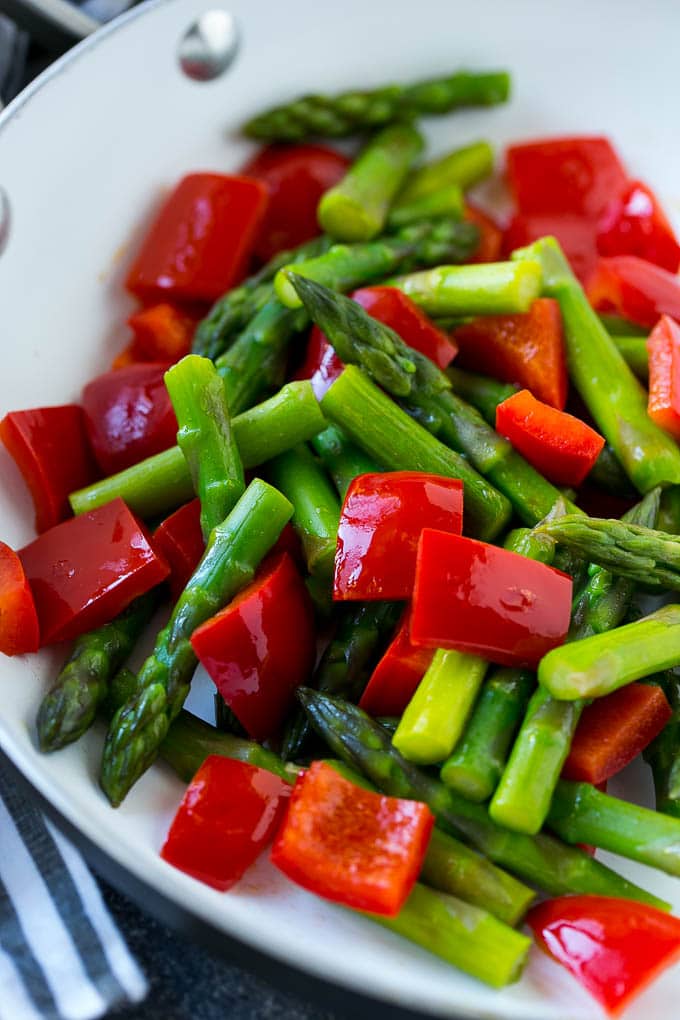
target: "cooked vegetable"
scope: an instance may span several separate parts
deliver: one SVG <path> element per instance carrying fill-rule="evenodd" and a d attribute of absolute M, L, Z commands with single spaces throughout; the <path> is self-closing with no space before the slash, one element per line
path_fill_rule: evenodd
<path fill-rule="evenodd" d="M 464 204 L 462 191 L 458 185 L 453 184 L 439 190 L 410 199 L 406 200 L 399 199 L 391 208 L 386 221 L 387 229 L 394 230 L 415 223 L 430 219 L 449 218 L 455 220 L 463 219 Z"/>
<path fill-rule="evenodd" d="M 357 476 L 369 473 L 375 473 L 379 467 L 335 425 L 330 425 L 311 439 L 311 444 L 322 463 L 332 478 L 341 500 L 344 500 L 349 485 Z"/>
<path fill-rule="evenodd" d="M 360 699 L 359 704 L 362 709 L 374 716 L 391 716 L 400 717 L 415 693 L 419 683 L 431 664 L 436 650 L 414 645 L 410 639 L 411 611 L 408 607 L 403 613 L 399 626 L 390 644 L 377 664 Z"/>
<path fill-rule="evenodd" d="M 672 717 L 661 733 L 643 752 L 645 759 L 651 767 L 654 781 L 657 810 L 680 818 L 680 682 L 673 671 L 659 675 L 657 679 L 672 709 Z"/>
<path fill-rule="evenodd" d="M 19 555 L 5 543 L 0 542 L 0 652 L 6 655 L 14 655 L 37 651 L 40 643 L 40 634 L 38 617 L 34 598 Z"/>
<path fill-rule="evenodd" d="M 653 328 L 660 316 L 667 315 L 677 320 L 680 318 L 680 285 L 677 275 L 632 255 L 621 255 L 613 257 L 600 259 L 593 274 L 588 283 L 588 298 L 596 309 L 615 312 L 631 322 L 649 329 Z"/>
<path fill-rule="evenodd" d="M 657 425 L 667 431 L 677 440 L 680 436 L 680 394 L 678 390 L 680 363 L 680 326 L 668 316 L 664 315 L 655 326 L 646 342 L 649 370 L 649 389 L 648 414 Z"/>
<path fill-rule="evenodd" d="M 642 181 L 629 181 L 620 195 L 614 196 L 603 212 L 597 231 L 597 251 L 603 256 L 633 255 L 659 266 L 673 273 L 677 271 L 680 264 L 680 248 L 670 224 L 653 192 Z"/>
<path fill-rule="evenodd" d="M 642 336 L 611 335 L 615 344 L 631 370 L 643 384 L 647 384 L 649 380 L 649 362 L 646 338 Z"/>
<path fill-rule="evenodd" d="M 527 312 L 533 301 L 539 297 L 541 282 L 540 266 L 527 261 L 519 268 L 511 262 L 499 262 L 480 265 L 453 266 L 443 265 L 433 269 L 416 272 L 393 279 L 389 282 L 400 289 L 428 314 L 435 317 L 506 314 Z"/>
<path fill-rule="evenodd" d="M 447 375 L 451 382 L 454 392 L 478 411 L 489 425 L 495 426 L 496 406 L 517 391 L 517 386 L 502 383 L 491 377 L 463 371 L 456 365 L 451 365 L 447 370 Z"/>
<path fill-rule="evenodd" d="M 173 363 L 190 353 L 191 346 L 198 322 L 196 315 L 185 311 L 180 307 L 167 302 L 162 302 L 142 309 L 134 313 L 128 318 L 127 323 L 133 333 L 133 340 L 129 349 L 134 361 Z"/>
<path fill-rule="evenodd" d="M 356 290 L 349 296 L 356 302 L 373 318 L 394 330 L 404 342 L 432 360 L 440 369 L 445 369 L 456 355 L 457 348 L 446 333 L 435 325 L 405 294 L 393 287 L 373 286 Z"/>
<path fill-rule="evenodd" d="M 296 141 L 309 135 L 321 137 L 340 137 L 419 114 L 443 114 L 460 107 L 494 105 L 508 100 L 511 80 L 506 72 L 475 73 L 460 71 L 449 76 L 408 85 L 389 85 L 367 91 L 351 91 L 334 96 L 322 95 L 305 96 L 291 103 L 270 109 L 247 122 L 244 128 L 245 134 L 258 139 Z"/>
<path fill-rule="evenodd" d="M 466 190 L 490 175 L 493 169 L 494 156 L 492 147 L 487 141 L 478 141 L 452 151 L 420 167 L 411 173 L 394 206 L 395 211 L 414 200 L 435 194 L 450 186 Z"/>
<path fill-rule="evenodd" d="M 205 543 L 200 523 L 201 507 L 199 498 L 185 504 L 162 521 L 153 534 L 153 546 L 163 557 L 170 568 L 169 584 L 173 598 L 176 601 L 196 568 L 205 551 Z"/>

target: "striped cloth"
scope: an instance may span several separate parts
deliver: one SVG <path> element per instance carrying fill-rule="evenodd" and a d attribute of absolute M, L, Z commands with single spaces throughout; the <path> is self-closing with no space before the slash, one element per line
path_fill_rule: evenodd
<path fill-rule="evenodd" d="M 87 1020 L 105 1015 L 113 1006 L 142 1000 L 147 992 L 147 982 L 123 941 L 80 854 L 44 817 L 16 785 L 12 773 L 0 760 L 0 1020 Z"/>

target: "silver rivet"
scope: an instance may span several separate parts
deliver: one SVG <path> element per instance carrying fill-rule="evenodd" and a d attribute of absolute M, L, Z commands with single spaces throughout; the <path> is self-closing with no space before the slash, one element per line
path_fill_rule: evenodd
<path fill-rule="evenodd" d="M 9 200 L 4 190 L 0 186 L 0 253 L 1 255 L 8 241 L 10 224 L 10 207 Z"/>
<path fill-rule="evenodd" d="M 237 27 L 233 16 L 224 10 L 214 9 L 204 13 L 189 26 L 179 44 L 178 57 L 182 72 L 195 81 L 210 81 L 220 76 L 232 63 L 237 53 L 239 44 Z"/>

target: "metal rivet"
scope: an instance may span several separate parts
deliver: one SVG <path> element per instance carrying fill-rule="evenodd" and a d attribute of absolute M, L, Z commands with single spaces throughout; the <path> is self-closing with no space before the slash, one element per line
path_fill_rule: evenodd
<path fill-rule="evenodd" d="M 204 13 L 188 27 L 179 44 L 178 55 L 179 64 L 184 74 L 196 81 L 210 81 L 222 75 L 232 63 L 238 51 L 239 43 L 237 27 L 233 16 L 224 10 L 214 9 Z"/>
<path fill-rule="evenodd" d="M 0 186 L 0 253 L 1 255 L 8 241 L 10 224 L 10 207 L 9 200 L 4 190 Z"/>

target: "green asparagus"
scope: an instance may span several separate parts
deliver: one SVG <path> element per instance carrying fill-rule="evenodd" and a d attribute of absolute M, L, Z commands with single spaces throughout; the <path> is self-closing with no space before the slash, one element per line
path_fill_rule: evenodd
<path fill-rule="evenodd" d="M 489 176 L 493 170 L 494 155 L 492 146 L 487 141 L 480 141 L 452 151 L 413 171 L 393 207 L 397 211 L 401 206 L 414 200 L 429 196 L 450 187 L 457 187 L 463 191 Z"/>
<path fill-rule="evenodd" d="M 389 284 L 400 289 L 428 314 L 434 317 L 510 314 L 526 312 L 540 293 L 542 277 L 540 263 L 527 260 L 523 262 L 500 262 L 460 266 L 443 265 L 390 279 Z"/>
<path fill-rule="evenodd" d="M 193 631 L 218 610 L 245 585 L 250 582 L 260 561 L 274 543 L 292 513 L 292 506 L 281 494 L 259 479 L 255 479 L 225 520 L 213 529 L 205 554 L 174 608 L 169 622 L 157 637 L 154 650 L 140 670 L 137 689 L 129 702 L 117 711 L 110 725 L 103 753 L 101 780 L 102 788 L 114 806 L 118 805 L 135 782 L 152 763 L 172 721 L 183 705 L 197 661 L 190 642 Z"/>
<path fill-rule="evenodd" d="M 461 71 L 448 76 L 409 85 L 388 85 L 366 91 L 352 91 L 334 95 L 307 95 L 287 104 L 272 108 L 248 121 L 244 127 L 245 134 L 258 139 L 297 141 L 309 136 L 341 137 L 418 115 L 447 113 L 460 107 L 494 105 L 507 101 L 510 89 L 510 78 L 507 72 L 476 73 Z"/>
<path fill-rule="evenodd" d="M 459 221 L 463 215 L 464 207 L 463 194 L 459 186 L 454 184 L 431 193 L 412 198 L 407 201 L 401 200 L 391 208 L 387 217 L 387 229 L 395 230 L 414 223 L 446 217 Z"/>
<path fill-rule="evenodd" d="M 379 472 L 381 468 L 357 446 L 335 425 L 329 425 L 326 429 L 319 433 L 311 440 L 311 444 L 327 471 L 332 477 L 341 500 L 344 500 L 345 494 L 352 480 L 362 474 Z"/>
<path fill-rule="evenodd" d="M 649 367 L 647 346 L 645 337 L 616 335 L 611 337 L 615 345 L 631 370 L 645 385 L 649 379 Z"/>
<path fill-rule="evenodd" d="M 673 671 L 659 677 L 660 684 L 665 693 L 673 712 L 672 717 L 662 732 L 642 753 L 651 768 L 654 781 L 657 810 L 680 819 L 680 679 Z"/>
<path fill-rule="evenodd" d="M 594 465 L 588 475 L 588 483 L 594 484 L 608 493 L 628 499 L 634 499 L 638 491 L 632 485 L 613 449 L 609 444 L 605 444 Z"/>
<path fill-rule="evenodd" d="M 413 163 L 423 148 L 423 139 L 419 132 L 410 124 L 395 124 L 385 128 L 372 138 L 342 179 L 322 195 L 318 208 L 318 221 L 322 228 L 332 237 L 340 241 L 354 242 L 371 240 L 381 232 L 385 224 L 389 207 L 403 184 Z"/>
<path fill-rule="evenodd" d="M 496 825 L 489 817 L 484 807 L 465 800 L 440 782 L 404 759 L 392 745 L 389 733 L 354 705 L 301 687 L 297 693 L 314 726 L 335 754 L 363 773 L 386 794 L 419 800 L 428 804 L 441 828 L 472 844 L 491 860 L 554 895 L 577 893 L 606 895 L 639 900 L 664 909 L 668 906 L 577 849 L 544 834 L 533 837 L 508 831 Z"/>
<path fill-rule="evenodd" d="M 277 394 L 234 418 L 231 423 L 238 450 L 245 468 L 252 468 L 324 430 L 326 424 L 310 383 L 306 380 L 286 384 Z M 70 500 L 74 513 L 79 514 L 94 509 L 117 497 L 122 497 L 131 509 L 144 518 L 149 518 L 173 508 L 193 497 L 193 486 L 190 472 L 181 450 L 175 447 L 71 494 Z"/>
<path fill-rule="evenodd" d="M 518 387 L 512 384 L 502 383 L 490 377 L 462 370 L 453 365 L 447 368 L 446 373 L 452 385 L 453 391 L 468 403 L 476 408 L 489 425 L 495 427 L 496 409 L 499 404 L 517 392 Z"/>

